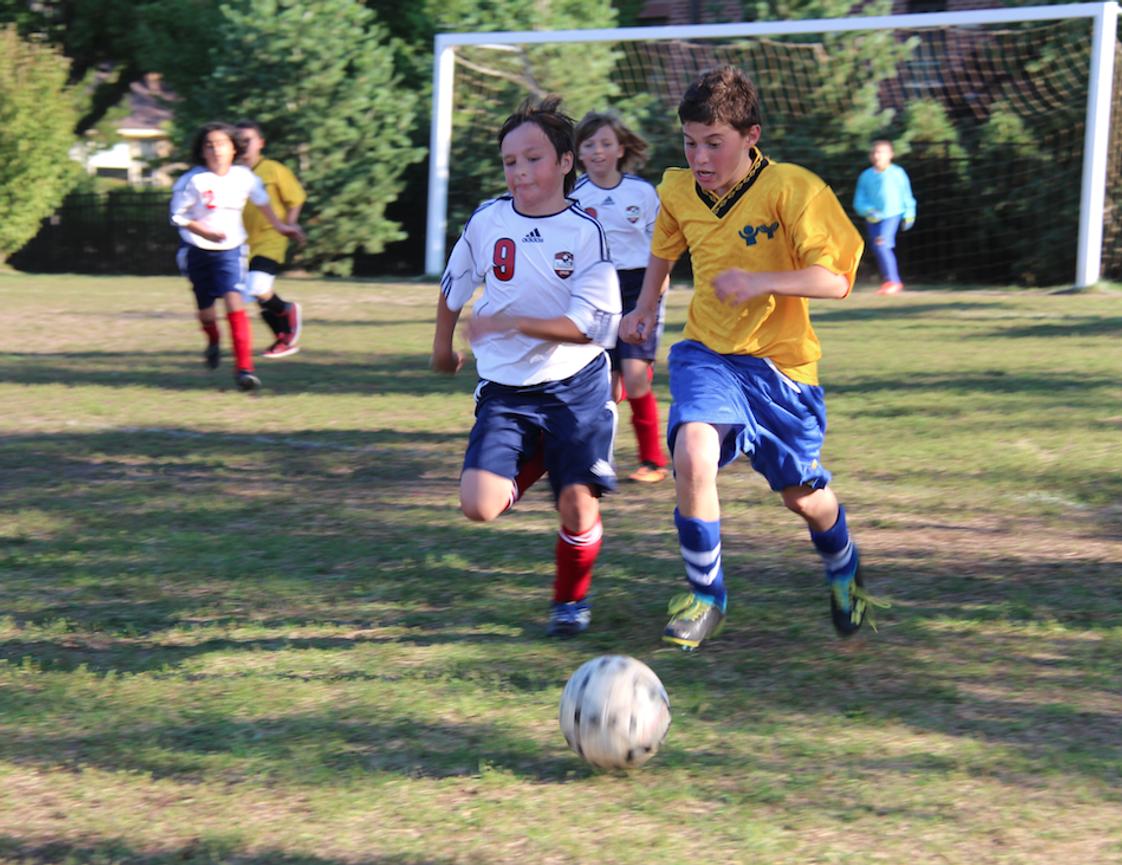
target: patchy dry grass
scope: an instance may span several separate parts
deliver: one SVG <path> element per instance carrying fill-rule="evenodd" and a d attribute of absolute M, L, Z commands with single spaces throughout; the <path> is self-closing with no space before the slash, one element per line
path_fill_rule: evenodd
<path fill-rule="evenodd" d="M 801 528 L 745 466 L 721 477 L 732 606 L 727 632 L 695 656 L 660 647 L 663 605 L 681 581 L 669 486 L 626 488 L 605 502 L 607 540 L 596 580 L 593 632 L 565 644 L 543 639 L 555 518 L 546 491 L 534 490 L 511 516 L 481 528 L 456 512 L 456 477 L 471 416 L 471 378 L 445 379 L 427 373 L 434 285 L 285 280 L 281 290 L 306 304 L 304 352 L 260 368 L 267 390 L 249 399 L 203 368 L 188 292 L 178 280 L 0 277 L 0 749 L 0 863 L 323 865 L 716 862 L 792 865 L 839 863 L 1121 863 L 1122 576 L 1120 296 L 1020 292 L 914 292 L 889 300 L 864 295 L 814 308 L 832 419 L 826 459 L 849 510 L 875 591 L 893 599 L 874 633 L 844 644 L 832 637 L 817 564 Z M 555 719 L 564 680 L 588 656 L 627 652 L 650 663 L 670 690 L 675 720 L 662 754 L 635 775 L 596 774 L 567 751 Z M 668 334 L 679 335 L 688 294 L 674 292 Z M 625 467 L 636 458 L 625 420 L 618 461 Z"/>

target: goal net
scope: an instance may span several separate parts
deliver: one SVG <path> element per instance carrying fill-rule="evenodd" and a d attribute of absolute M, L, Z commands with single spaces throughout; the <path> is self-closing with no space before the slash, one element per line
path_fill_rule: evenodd
<path fill-rule="evenodd" d="M 1118 5 L 1110 3 L 808 21 L 561 32 L 446 34 L 437 37 L 426 271 L 441 271 L 445 250 L 477 203 L 504 190 L 495 134 L 502 120 L 526 95 L 554 92 L 565 96 L 565 109 L 577 119 L 587 110 L 613 108 L 652 144 L 653 155 L 642 173 L 656 183 L 665 167 L 684 164 L 676 108 L 683 91 L 701 70 L 727 62 L 745 70 L 758 85 L 763 109 L 762 150 L 772 159 L 799 163 L 823 177 L 848 208 L 872 139 L 887 138 L 894 141 L 898 163 L 908 171 L 919 206 L 915 228 L 899 238 L 898 252 L 905 281 L 971 284 L 1088 285 L 1101 278 L 1122 280 L 1122 63 L 1117 37 Z"/>

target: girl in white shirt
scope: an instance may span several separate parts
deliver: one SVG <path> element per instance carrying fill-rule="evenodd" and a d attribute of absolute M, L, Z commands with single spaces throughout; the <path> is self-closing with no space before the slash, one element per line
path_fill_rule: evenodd
<path fill-rule="evenodd" d="M 249 391 L 259 388 L 261 383 L 254 373 L 250 328 L 244 307 L 245 264 L 247 236 L 241 214 L 248 200 L 256 204 L 276 230 L 288 237 L 303 238 L 300 227 L 280 222 L 271 209 L 268 195 L 261 181 L 247 167 L 234 164 L 241 153 L 242 143 L 233 126 L 213 121 L 204 125 L 197 134 L 192 149 L 194 167 L 176 181 L 170 206 L 171 221 L 179 230 L 182 243 L 177 256 L 181 272 L 190 280 L 195 294 L 199 321 L 208 341 L 204 357 L 207 368 L 216 369 L 219 362 L 219 336 L 215 303 L 220 298 L 224 301 L 235 355 L 235 381 L 239 389 Z"/>
<path fill-rule="evenodd" d="M 570 196 L 601 223 L 607 233 L 612 260 L 618 272 L 623 314 L 634 309 L 641 289 L 655 223 L 659 210 L 659 200 L 655 186 L 628 171 L 636 170 L 646 162 L 647 141 L 627 128 L 615 114 L 589 112 L 576 127 L 577 162 L 585 173 L 575 186 Z M 662 310 L 660 306 L 659 326 L 639 345 L 620 341 L 611 353 L 613 376 L 613 396 L 619 403 L 625 396 L 631 408 L 633 428 L 637 437 L 639 465 L 628 477 L 636 482 L 653 483 L 666 479 L 668 461 L 662 446 L 662 435 L 657 404 L 650 385 L 662 327 Z"/>

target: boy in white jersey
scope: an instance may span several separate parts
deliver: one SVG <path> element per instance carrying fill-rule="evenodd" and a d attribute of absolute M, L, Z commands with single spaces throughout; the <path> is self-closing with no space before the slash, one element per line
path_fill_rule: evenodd
<path fill-rule="evenodd" d="M 220 297 L 225 303 L 235 357 L 235 381 L 240 390 L 255 390 L 261 386 L 254 372 L 249 322 L 245 314 L 242 292 L 245 278 L 244 246 L 247 236 L 241 215 L 247 201 L 252 201 L 278 232 L 288 237 L 303 237 L 299 227 L 280 222 L 270 208 L 268 195 L 261 181 L 246 167 L 233 164 L 240 154 L 240 139 L 233 127 L 216 122 L 204 125 L 197 134 L 192 149 L 194 166 L 175 183 L 170 207 L 171 222 L 178 227 L 182 242 L 178 255 L 180 269 L 190 280 L 195 294 L 199 321 L 209 341 L 204 355 L 208 368 L 217 368 L 219 360 L 219 338 L 215 303 Z"/>
<path fill-rule="evenodd" d="M 614 346 L 620 315 L 619 287 L 602 226 L 565 197 L 575 181 L 573 122 L 559 111 L 560 98 L 551 96 L 536 107 L 529 99 L 503 123 L 498 139 L 509 194 L 483 203 L 470 218 L 449 257 L 438 302 L 432 364 L 437 371 L 453 375 L 465 361 L 451 344 L 461 310 L 482 283 L 483 291 L 467 327 L 480 379 L 476 392 L 476 420 L 468 442 L 460 484 L 461 511 L 472 521 L 491 521 L 507 510 L 547 470 L 560 518 L 560 530 L 555 549 L 556 571 L 548 634 L 565 637 L 585 631 L 591 621 L 587 595 L 602 539 L 598 496 L 616 487 L 611 453 L 616 416 L 605 349 Z"/>
<path fill-rule="evenodd" d="M 633 309 L 640 293 L 659 205 L 657 192 L 651 184 L 628 171 L 636 170 L 645 163 L 648 146 L 646 141 L 626 127 L 615 115 L 590 111 L 576 127 L 577 160 L 585 174 L 577 183 L 570 196 L 601 223 L 607 233 L 612 259 L 620 279 L 622 311 L 625 315 Z M 661 317 L 659 327 L 651 332 L 643 342 L 635 344 L 620 341 L 611 353 L 613 369 L 613 396 L 619 402 L 626 396 L 632 412 L 632 423 L 638 443 L 639 466 L 629 477 L 637 482 L 652 483 L 664 480 L 668 474 L 666 457 L 662 449 L 658 410 L 651 383 L 661 329 Z"/>

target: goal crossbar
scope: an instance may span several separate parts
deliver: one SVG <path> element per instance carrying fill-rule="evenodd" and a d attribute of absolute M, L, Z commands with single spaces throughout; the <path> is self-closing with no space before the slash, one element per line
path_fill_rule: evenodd
<path fill-rule="evenodd" d="M 1074 282 L 1079 288 L 1091 285 L 1100 279 L 1111 104 L 1119 12 L 1118 1 L 1096 2 L 1014 8 L 861 17 L 658 27 L 541 31 L 513 31 L 436 34 L 434 41 L 433 83 L 425 269 L 427 274 L 438 275 L 443 269 L 446 252 L 448 190 L 452 129 L 455 52 L 458 46 L 495 47 L 568 43 L 690 40 L 837 33 L 874 30 L 905 30 L 955 26 L 960 27 L 1086 18 L 1093 20 L 1091 58 L 1089 71 L 1077 260 Z"/>

